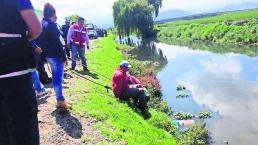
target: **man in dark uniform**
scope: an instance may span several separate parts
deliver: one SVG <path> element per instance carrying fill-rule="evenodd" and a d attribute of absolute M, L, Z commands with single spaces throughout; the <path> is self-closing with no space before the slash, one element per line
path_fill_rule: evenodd
<path fill-rule="evenodd" d="M 62 36 L 65 42 L 65 49 L 67 57 L 71 58 L 70 57 L 70 47 L 67 46 L 67 37 L 69 29 L 71 25 L 70 26 L 70 21 L 67 17 L 66 20 L 65 25 L 63 25 L 61 31 L 62 29 Z M 70 41 L 69 39 L 68 41 Z"/>
<path fill-rule="evenodd" d="M 39 36 L 42 30 L 41 25 L 34 11 L 30 0 L 0 0 L 0 145 L 39 145 L 39 134 L 37 114 L 37 104 L 31 78 L 31 72 L 34 71 L 35 63 L 33 55 L 33 50 L 30 46 L 29 40 L 34 39 Z"/>

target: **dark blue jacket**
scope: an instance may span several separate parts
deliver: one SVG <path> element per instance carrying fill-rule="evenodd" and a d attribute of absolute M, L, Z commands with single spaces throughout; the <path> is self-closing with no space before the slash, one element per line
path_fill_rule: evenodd
<path fill-rule="evenodd" d="M 63 48 L 63 45 L 60 39 L 61 37 L 61 33 L 56 23 L 48 19 L 43 19 L 42 21 L 43 31 L 39 39 L 40 45 L 44 52 L 46 57 L 49 58 L 61 58 L 64 60 L 66 60 L 66 57 L 65 52 Z"/>
<path fill-rule="evenodd" d="M 32 5 L 30 1 L 31 0 L 0 0 L 0 33 L 15 34 L 19 34 L 22 36 L 18 38 L 14 37 L 13 38 L 9 37 L 1 37 L 0 40 L 0 75 L 3 75 L 8 74 L 14 72 L 21 71 L 33 68 L 35 67 L 35 61 L 33 55 L 33 51 L 28 40 L 26 33 L 28 29 L 25 22 L 21 16 L 20 13 L 21 11 L 29 9 L 33 9 Z"/>

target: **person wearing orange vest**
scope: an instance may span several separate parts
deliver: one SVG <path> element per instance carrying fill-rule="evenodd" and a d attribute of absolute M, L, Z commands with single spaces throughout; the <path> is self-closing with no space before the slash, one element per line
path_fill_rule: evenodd
<path fill-rule="evenodd" d="M 72 44 L 72 68 L 70 69 L 75 70 L 76 64 L 76 59 L 77 51 L 80 57 L 82 62 L 84 72 L 85 71 L 89 71 L 87 67 L 87 65 L 85 55 L 85 51 L 86 45 L 88 50 L 89 48 L 89 38 L 87 33 L 87 29 L 84 24 L 84 18 L 79 18 L 78 23 L 76 23 L 69 28 L 67 39 L 67 44 L 69 47 L 71 42 Z"/>

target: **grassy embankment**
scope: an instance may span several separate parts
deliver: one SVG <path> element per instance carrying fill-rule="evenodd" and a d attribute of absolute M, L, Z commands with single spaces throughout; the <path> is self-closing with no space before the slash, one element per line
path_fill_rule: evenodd
<path fill-rule="evenodd" d="M 253 10 L 234 12 L 223 13 L 217 16 L 206 18 L 191 20 L 178 21 L 157 25 L 156 28 L 158 31 L 158 36 L 162 42 L 164 40 L 174 39 L 178 39 L 188 41 L 200 40 L 204 41 L 208 41 L 217 43 L 221 43 L 248 44 L 258 43 L 258 26 L 256 21 L 258 10 L 256 9 Z"/>
<path fill-rule="evenodd" d="M 107 93 L 105 88 L 102 87 L 87 81 L 78 79 L 76 85 L 71 87 L 69 91 L 70 94 L 79 94 L 78 102 L 74 104 L 73 111 L 83 116 L 88 116 L 96 119 L 97 121 L 95 127 L 99 128 L 102 134 L 110 139 L 110 143 L 102 143 L 105 144 L 112 144 L 112 142 L 118 143 L 119 142 L 125 142 L 131 145 L 140 145 L 144 144 L 153 145 L 175 145 L 176 141 L 172 135 L 163 129 L 159 129 L 164 126 L 163 122 L 168 122 L 172 124 L 171 118 L 167 115 L 163 113 L 150 109 L 152 116 L 149 120 L 146 120 L 138 113 L 125 102 L 121 102 L 115 98 L 112 92 Z M 116 49 L 117 45 L 114 40 L 114 36 L 109 36 L 109 37 L 101 39 L 98 43 L 98 48 L 87 54 L 88 64 L 90 69 L 97 71 L 99 74 L 107 76 L 111 79 L 114 71 L 117 67 L 123 58 L 122 54 Z M 94 80 L 101 83 L 109 85 L 111 84 L 111 80 L 108 80 L 99 75 L 99 77 L 96 73 L 94 77 L 89 77 Z"/>

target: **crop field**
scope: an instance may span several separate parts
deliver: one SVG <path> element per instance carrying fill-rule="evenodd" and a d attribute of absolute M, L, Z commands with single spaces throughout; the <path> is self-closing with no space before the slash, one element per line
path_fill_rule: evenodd
<path fill-rule="evenodd" d="M 235 21 L 242 20 L 247 20 L 251 19 L 256 18 L 258 17 L 258 9 L 254 9 L 250 10 L 240 11 L 235 12 L 231 12 L 221 13 L 220 15 L 212 17 L 198 19 L 190 20 L 186 20 L 171 22 L 159 25 L 164 27 L 169 26 L 188 25 L 190 24 L 197 23 L 207 24 L 210 23 L 223 22 L 227 20 L 231 20 Z"/>

